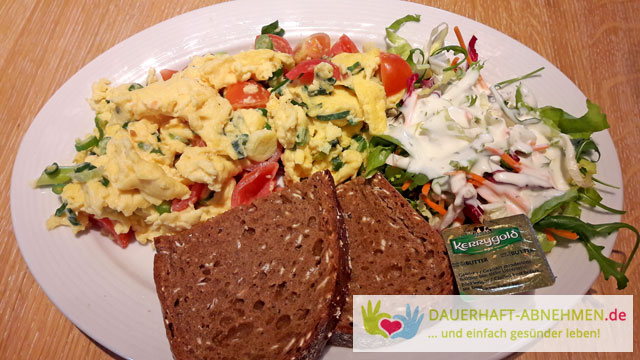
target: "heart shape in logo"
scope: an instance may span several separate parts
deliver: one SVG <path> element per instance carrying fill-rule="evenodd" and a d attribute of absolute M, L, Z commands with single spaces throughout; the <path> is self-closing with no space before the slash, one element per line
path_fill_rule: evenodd
<path fill-rule="evenodd" d="M 381 320 L 379 324 L 380 328 L 384 330 L 389 336 L 398 331 L 402 329 L 403 325 L 402 321 L 396 320 L 392 321 L 388 319 L 385 318 Z"/>

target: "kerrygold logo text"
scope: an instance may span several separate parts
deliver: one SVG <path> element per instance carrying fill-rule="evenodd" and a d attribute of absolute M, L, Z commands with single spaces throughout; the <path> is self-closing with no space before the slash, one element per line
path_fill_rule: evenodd
<path fill-rule="evenodd" d="M 487 252 L 499 249 L 508 245 L 522 240 L 519 228 L 511 228 L 497 229 L 488 233 L 464 235 L 450 240 L 451 247 L 454 253 L 463 254 L 474 254 Z"/>

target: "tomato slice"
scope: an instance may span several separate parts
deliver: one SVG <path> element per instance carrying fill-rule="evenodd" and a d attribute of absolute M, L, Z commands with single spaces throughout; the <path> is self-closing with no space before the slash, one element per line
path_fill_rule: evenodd
<path fill-rule="evenodd" d="M 173 199 L 171 206 L 171 212 L 177 212 L 182 211 L 188 208 L 190 204 L 195 204 L 200 198 L 202 194 L 207 187 L 207 185 L 202 183 L 195 183 L 190 186 L 191 193 L 189 198 L 183 200 L 181 199 Z"/>
<path fill-rule="evenodd" d="M 387 97 L 395 94 L 406 88 L 407 84 L 407 80 L 412 74 L 412 70 L 409 64 L 404 59 L 397 55 L 384 52 L 380 54 L 380 75 Z"/>
<path fill-rule="evenodd" d="M 291 54 L 293 54 L 293 52 L 291 46 L 287 40 L 280 36 L 273 34 L 266 34 L 271 40 L 273 44 L 273 50 L 279 52 Z M 260 36 L 259 34 L 257 37 L 256 35 L 256 41 Z"/>
<path fill-rule="evenodd" d="M 163 80 L 165 81 L 170 79 L 174 74 L 178 72 L 177 70 L 165 69 L 164 69 L 160 71 L 160 74 Z"/>
<path fill-rule="evenodd" d="M 342 80 L 342 75 L 338 66 L 329 61 L 320 59 L 315 59 L 311 60 L 308 60 L 301 63 L 285 74 L 285 77 L 290 80 L 294 80 L 298 79 L 301 83 L 306 84 L 311 84 L 314 79 L 314 70 L 317 65 L 321 63 L 329 63 L 333 68 L 333 77 L 338 80 Z"/>
<path fill-rule="evenodd" d="M 293 56 L 296 63 L 297 64 L 310 59 L 320 59 L 329 55 L 331 38 L 325 33 L 316 33 L 304 39 L 298 43 L 293 51 Z"/>
<path fill-rule="evenodd" d="M 253 200 L 265 197 L 271 193 L 275 189 L 276 181 L 275 176 L 279 167 L 278 162 L 264 162 L 259 164 L 254 170 L 244 175 L 235 188 L 232 194 L 231 201 L 231 206 L 234 207 L 251 203 Z"/>
<path fill-rule="evenodd" d="M 246 172 L 250 172 L 261 166 L 266 163 L 268 163 L 277 162 L 282 154 L 282 147 L 278 142 L 278 145 L 276 151 L 266 160 L 262 162 L 258 162 L 250 164 L 250 165 L 243 169 Z"/>
<path fill-rule="evenodd" d="M 233 109 L 235 110 L 243 108 L 256 108 L 265 107 L 269 99 L 270 95 L 269 91 L 259 84 L 251 80 L 236 83 L 228 86 L 224 93 L 225 98 L 231 103 Z"/>
<path fill-rule="evenodd" d="M 116 244 L 125 249 L 134 238 L 134 233 L 132 229 L 127 233 L 120 234 L 116 232 L 112 221 L 108 218 L 95 218 L 94 216 L 90 216 L 90 220 L 102 230 L 107 233 Z"/>
<path fill-rule="evenodd" d="M 331 57 L 341 53 L 359 53 L 358 49 L 354 42 L 344 33 L 335 44 L 331 47 L 330 54 Z"/>
<path fill-rule="evenodd" d="M 190 144 L 195 147 L 205 147 L 207 146 L 205 141 L 198 135 L 194 135 L 193 139 L 191 140 Z"/>

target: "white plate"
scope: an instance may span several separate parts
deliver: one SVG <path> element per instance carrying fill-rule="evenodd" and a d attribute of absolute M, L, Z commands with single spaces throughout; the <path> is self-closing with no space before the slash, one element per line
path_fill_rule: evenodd
<path fill-rule="evenodd" d="M 152 271 L 153 248 L 134 244 L 124 251 L 96 232 L 74 237 L 66 227 L 48 232 L 44 222 L 60 204 L 49 190 L 33 190 L 29 184 L 50 162 L 70 163 L 75 152 L 73 140 L 93 129 L 93 115 L 85 100 L 90 96 L 91 84 L 99 78 L 109 78 L 115 83 L 144 81 L 148 68 L 179 68 L 187 64 L 190 56 L 219 51 L 236 52 L 250 48 L 262 25 L 277 19 L 286 31 L 286 38 L 294 44 L 302 37 L 321 30 L 336 38 L 345 32 L 358 44 L 373 40 L 383 47 L 384 27 L 405 14 L 422 14 L 421 24 L 409 24 L 402 29 L 402 34 L 421 47 L 433 27 L 441 22 L 458 25 L 467 39 L 474 33 L 478 38 L 477 51 L 486 62 L 483 75 L 490 82 L 515 77 L 542 66 L 546 67 L 542 77 L 526 81 L 541 103 L 561 107 L 573 114 L 582 114 L 586 109 L 584 96 L 574 84 L 553 65 L 523 45 L 501 33 L 471 20 L 445 11 L 405 2 L 331 1 L 322 2 L 278 1 L 225 3 L 187 13 L 154 26 L 122 42 L 95 59 L 66 82 L 45 105 L 32 123 L 21 144 L 12 174 L 11 197 L 12 216 L 16 237 L 23 255 L 33 275 L 55 305 L 82 331 L 109 349 L 126 358 L 145 359 L 172 359 L 154 286 Z M 566 248 L 555 248 L 548 259 L 558 279 L 555 285 L 537 292 L 545 294 L 584 294 L 600 272 L 596 263 L 589 262 L 584 248 L 578 243 Z M 621 171 L 614 146 L 608 132 L 595 135 L 604 159 L 598 165 L 598 174 L 604 181 L 621 186 Z M 324 358 L 373 358 L 367 354 L 357 355 L 346 349 L 332 347 Z M 605 194 L 605 202 L 615 208 L 622 208 L 622 190 Z M 619 220 L 619 216 L 586 213 L 586 220 L 600 222 Z M 606 245 L 605 253 L 609 254 L 616 237 L 612 235 L 599 243 Z M 448 40 L 455 43 L 451 35 Z"/>

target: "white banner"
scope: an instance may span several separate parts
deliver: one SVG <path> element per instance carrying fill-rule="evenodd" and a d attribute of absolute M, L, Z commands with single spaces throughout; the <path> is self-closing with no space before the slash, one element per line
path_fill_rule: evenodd
<path fill-rule="evenodd" d="M 394 295 L 354 295 L 354 352 L 633 352 L 633 295 L 532 295 L 474 296 L 418 295 L 414 296 Z"/>

